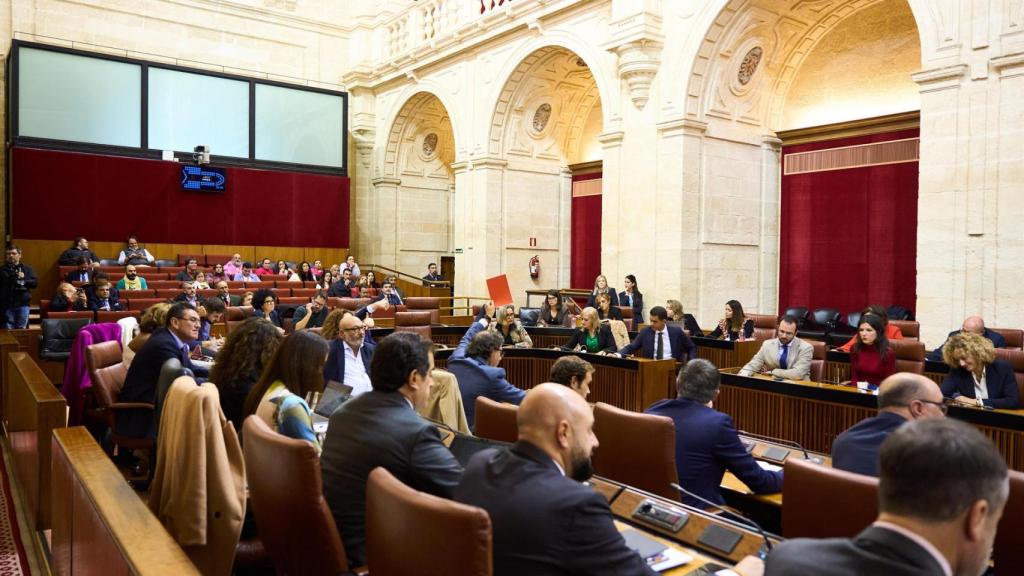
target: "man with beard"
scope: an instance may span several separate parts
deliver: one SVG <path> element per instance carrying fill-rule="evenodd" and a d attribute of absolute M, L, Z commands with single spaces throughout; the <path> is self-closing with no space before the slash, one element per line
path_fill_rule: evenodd
<path fill-rule="evenodd" d="M 493 526 L 493 566 L 495 576 L 584 574 L 591 575 L 655 575 L 638 554 L 628 547 L 616 527 L 607 501 L 602 495 L 581 483 L 592 474 L 590 455 L 599 443 L 593 432 L 594 415 L 583 397 L 568 387 L 546 382 L 534 388 L 527 394 L 518 411 L 518 441 L 509 448 L 485 450 L 473 456 L 454 495 L 454 500 L 482 508 L 488 512 Z"/>

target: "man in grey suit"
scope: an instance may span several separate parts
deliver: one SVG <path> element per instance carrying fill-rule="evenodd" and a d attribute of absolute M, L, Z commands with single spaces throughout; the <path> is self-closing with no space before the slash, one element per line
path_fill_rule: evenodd
<path fill-rule="evenodd" d="M 776 338 L 765 341 L 759 351 L 740 371 L 740 375 L 749 376 L 756 373 L 763 373 L 782 378 L 794 380 L 808 380 L 810 373 L 810 369 L 814 346 L 796 337 L 797 325 L 797 319 L 791 315 L 784 315 L 778 324 Z"/>
<path fill-rule="evenodd" d="M 777 545 L 766 560 L 766 576 L 807 574 L 845 576 L 873 574 L 893 576 L 955 575 L 974 576 L 985 571 L 1009 492 L 1007 465 L 992 443 L 974 427 L 952 419 L 924 419 L 905 424 L 891 434 L 882 445 L 880 457 L 879 516 L 875 522 L 852 539 L 793 539 Z M 821 513 L 828 513 L 826 503 Z"/>
<path fill-rule="evenodd" d="M 347 401 L 331 416 L 320 460 L 324 495 L 338 526 L 351 567 L 366 565 L 365 528 L 365 495 L 368 475 L 376 466 L 384 467 L 407 486 L 437 496 L 450 498 L 462 475 L 462 468 L 442 441 L 436 427 L 419 416 L 415 410 L 424 406 L 429 399 L 432 382 L 431 372 L 434 366 L 431 342 L 413 333 L 395 333 L 381 340 L 374 352 L 370 371 L 373 390 Z"/>

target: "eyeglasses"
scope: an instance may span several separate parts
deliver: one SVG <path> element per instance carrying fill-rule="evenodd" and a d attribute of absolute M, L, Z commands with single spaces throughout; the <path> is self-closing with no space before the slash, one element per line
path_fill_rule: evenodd
<path fill-rule="evenodd" d="M 931 404 L 936 406 L 944 415 L 948 413 L 948 406 L 943 402 L 939 402 L 922 399 L 917 399 L 917 401 L 927 404 Z"/>
<path fill-rule="evenodd" d="M 366 328 L 366 326 L 358 326 L 356 327 L 346 328 L 342 331 L 353 333 L 361 332 L 365 332 Z"/>
<path fill-rule="evenodd" d="M 198 324 L 202 321 L 201 320 L 198 316 L 194 317 L 187 317 L 179 318 L 180 320 L 194 324 Z"/>

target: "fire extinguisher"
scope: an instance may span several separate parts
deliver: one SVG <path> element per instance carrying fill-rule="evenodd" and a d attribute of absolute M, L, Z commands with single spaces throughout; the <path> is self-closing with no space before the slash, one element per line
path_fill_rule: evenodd
<path fill-rule="evenodd" d="M 530 259 L 529 263 L 529 267 L 530 277 L 535 279 L 539 277 L 540 269 L 540 262 L 538 256 L 535 256 Z"/>

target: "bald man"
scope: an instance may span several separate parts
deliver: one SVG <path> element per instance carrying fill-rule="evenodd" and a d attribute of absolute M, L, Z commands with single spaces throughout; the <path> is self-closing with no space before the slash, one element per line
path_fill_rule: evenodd
<path fill-rule="evenodd" d="M 863 420 L 838 436 L 832 446 L 833 467 L 855 473 L 877 477 L 879 473 L 879 455 L 882 442 L 894 431 L 908 421 L 932 418 L 944 418 L 947 409 L 943 401 L 943 394 L 935 382 L 921 375 L 903 372 L 891 375 L 882 381 L 878 391 L 878 401 L 879 411 L 877 416 Z"/>
<path fill-rule="evenodd" d="M 966 332 L 978 334 L 990 340 L 995 348 L 1006 348 L 1007 344 L 1005 338 L 999 333 L 989 329 L 985 325 L 983 318 L 975 315 L 967 317 L 962 324 L 961 330 L 950 332 L 946 340 L 962 332 Z M 944 344 L 928 354 L 926 360 L 937 362 L 943 362 L 943 356 L 942 351 Z"/>
<path fill-rule="evenodd" d="M 366 339 L 368 327 L 357 314 L 345 314 L 339 325 L 340 339 L 335 339 L 329 342 L 328 358 L 324 366 L 324 379 L 326 383 L 333 381 L 352 387 L 351 395 L 355 397 L 371 390 L 371 365 L 376 346 Z"/>
<path fill-rule="evenodd" d="M 494 576 L 547 575 L 645 575 L 654 574 L 636 552 L 628 548 L 613 522 L 611 511 L 604 497 L 581 483 L 592 474 L 590 455 L 598 443 L 593 431 L 593 413 L 583 397 L 566 386 L 546 382 L 534 388 L 525 397 L 518 412 L 519 440 L 509 448 L 486 450 L 473 456 L 454 495 L 455 500 L 483 508 L 490 516 L 493 528 Z"/>

